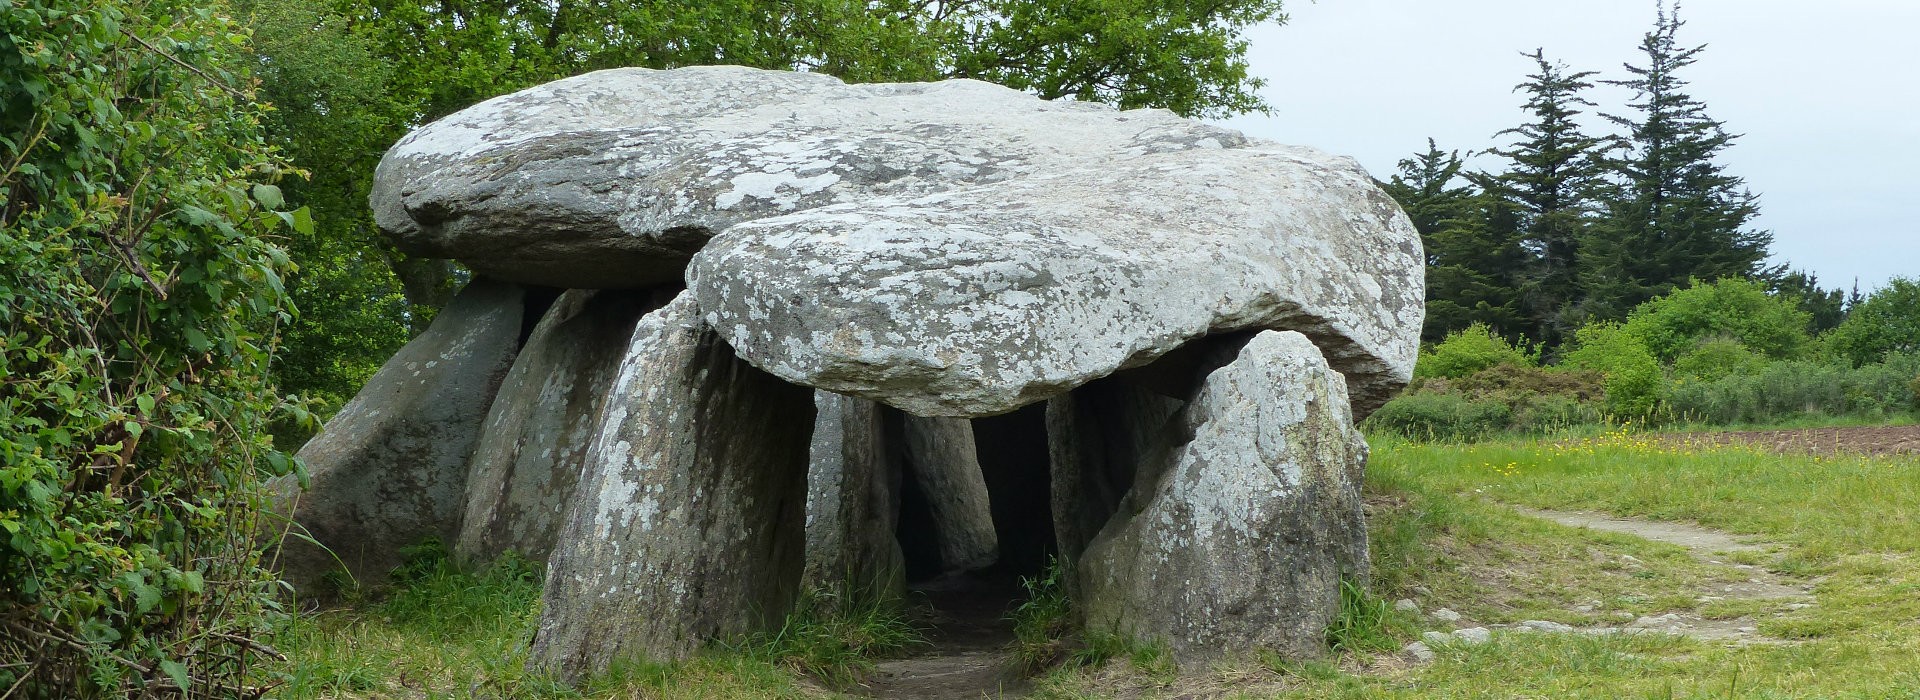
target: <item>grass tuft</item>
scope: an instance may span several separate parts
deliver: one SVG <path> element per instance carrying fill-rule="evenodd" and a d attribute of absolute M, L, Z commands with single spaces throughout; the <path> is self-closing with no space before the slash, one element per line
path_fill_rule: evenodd
<path fill-rule="evenodd" d="M 833 687 L 848 687 L 873 670 L 873 659 L 895 655 L 926 643 L 926 638 L 906 617 L 898 600 L 879 597 L 848 598 L 826 590 L 812 590 L 803 593 L 792 612 L 778 630 L 753 637 L 729 650 L 745 657 L 803 672 Z"/>

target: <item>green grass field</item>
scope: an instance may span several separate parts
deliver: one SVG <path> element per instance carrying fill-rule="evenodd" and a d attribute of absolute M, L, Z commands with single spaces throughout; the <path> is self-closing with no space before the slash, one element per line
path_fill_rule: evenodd
<path fill-rule="evenodd" d="M 1440 645 L 1431 663 L 1414 663 L 1397 652 L 1400 645 L 1444 624 L 1388 609 L 1367 622 L 1382 639 L 1316 663 L 1284 663 L 1253 654 L 1231 663 L 1174 674 L 1155 654 L 1110 654 L 1107 662 L 1057 668 L 1036 679 L 1033 697 L 1444 698 L 1920 698 L 1920 459 L 1787 456 L 1740 449 L 1693 450 L 1623 431 L 1571 439 L 1440 445 L 1376 440 L 1368 487 L 1375 567 L 1372 596 L 1381 601 L 1412 599 L 1428 612 L 1446 606 L 1483 625 L 1543 619 L 1578 626 L 1613 624 L 1638 616 L 1689 613 L 1709 619 L 1752 619 L 1757 632 L 1749 644 L 1733 645 L 1662 634 L 1608 636 L 1500 633 L 1484 646 Z M 300 619 L 276 639 L 288 656 L 286 698 L 460 697 L 833 697 L 787 656 L 742 646 L 684 664 L 623 669 L 577 692 L 527 676 L 520 666 L 537 607 L 537 582 L 522 566 L 510 565 L 478 577 L 435 568 L 389 601 Z M 1565 526 L 1520 514 L 1513 505 L 1698 523 L 1768 546 L 1709 562 L 1675 545 Z M 1811 607 L 1769 600 L 1701 600 L 1703 591 L 1746 578 L 1739 564 L 1761 567 L 1773 578 L 1812 589 Z"/>

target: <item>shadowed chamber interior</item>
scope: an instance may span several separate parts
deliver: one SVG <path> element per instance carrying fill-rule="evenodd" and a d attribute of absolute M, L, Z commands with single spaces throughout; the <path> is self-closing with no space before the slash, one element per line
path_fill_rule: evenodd
<path fill-rule="evenodd" d="M 903 555 L 908 583 L 920 583 L 951 574 L 975 573 L 1002 580 L 1043 573 L 1049 557 L 1056 551 L 1050 504 L 1050 470 L 1045 422 L 1045 403 L 1038 403 L 1006 414 L 969 420 L 982 479 L 985 483 L 998 553 L 989 566 L 970 568 L 942 560 L 940 527 L 927 487 L 910 469 L 901 469 L 900 514 L 896 533 Z M 890 458 L 897 464 L 912 458 L 905 454 L 906 416 L 894 408 L 884 408 Z"/>

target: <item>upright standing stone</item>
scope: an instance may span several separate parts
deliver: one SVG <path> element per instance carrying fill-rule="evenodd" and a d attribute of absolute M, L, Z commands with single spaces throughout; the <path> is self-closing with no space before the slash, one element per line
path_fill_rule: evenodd
<path fill-rule="evenodd" d="M 1208 376 L 1194 400 L 1176 419 L 1190 439 L 1171 453 L 1171 461 L 1156 479 L 1137 481 L 1126 508 L 1091 542 L 1078 565 L 1088 628 L 1167 642 L 1178 659 L 1194 660 L 1263 647 L 1296 658 L 1325 654 L 1324 630 L 1338 613 L 1341 576 L 1366 576 L 1366 535 L 1359 490 L 1366 446 L 1351 422 L 1345 383 L 1308 339 L 1293 332 L 1263 332 L 1249 341 L 1236 358 Z"/>
<path fill-rule="evenodd" d="M 807 555 L 803 584 L 809 588 L 835 592 L 845 596 L 894 596 L 904 592 L 903 556 L 895 535 L 899 506 L 899 464 L 889 458 L 881 406 L 871 401 L 822 391 L 815 393 L 816 420 L 810 449 L 806 527 Z"/>
<path fill-rule="evenodd" d="M 1166 452 L 1176 445 L 1177 431 L 1168 429 L 1168 422 L 1186 402 L 1146 390 L 1125 381 L 1111 378 L 1091 383 L 1048 401 L 1046 417 L 1051 467 L 1051 507 L 1060 555 L 1069 562 L 1078 562 L 1089 543 L 1121 508 L 1122 502 L 1144 468 L 1166 462 Z"/>
<path fill-rule="evenodd" d="M 534 329 L 499 390 L 474 453 L 467 482 L 465 513 L 455 551 L 467 562 L 487 561 L 511 549 L 532 561 L 544 562 L 551 551 L 565 506 L 571 501 L 605 399 L 638 319 L 663 303 L 650 292 L 574 290 L 562 294 Z"/>
<path fill-rule="evenodd" d="M 905 426 L 907 470 L 926 498 L 932 516 L 942 570 L 961 571 L 983 568 L 992 565 L 998 557 L 998 546 L 988 490 L 978 458 L 972 427 L 967 419 L 907 416 Z"/>
<path fill-rule="evenodd" d="M 298 455 L 308 467 L 312 482 L 302 493 L 290 479 L 277 483 L 275 489 L 291 498 L 293 519 L 332 555 L 292 536 L 284 542 L 277 562 L 283 577 L 305 591 L 313 591 L 321 575 L 337 567 L 335 556 L 361 584 L 379 585 L 401 560 L 400 549 L 433 536 L 449 542 L 455 537 L 463 508 L 468 463 L 497 390 L 517 352 L 524 313 L 525 292 L 518 286 L 476 278 L 443 309 L 424 333 L 401 349 Z"/>
<path fill-rule="evenodd" d="M 754 632 L 779 622 L 792 604 L 802 574 L 808 438 L 814 421 L 812 391 L 783 382 L 741 361 L 699 320 L 691 298 L 685 295 L 643 318 L 635 329 L 587 457 L 587 464 L 548 567 L 543 608 L 529 663 L 574 680 L 623 658 L 682 659 L 710 640 Z"/>

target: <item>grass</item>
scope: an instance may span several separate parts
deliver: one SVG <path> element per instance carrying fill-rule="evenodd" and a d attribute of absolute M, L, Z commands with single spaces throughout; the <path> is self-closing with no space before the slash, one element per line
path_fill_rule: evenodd
<path fill-rule="evenodd" d="M 1086 637 L 1062 643 L 1070 613 L 1056 573 L 1029 581 L 1029 600 L 1014 615 L 1021 655 L 1054 667 L 1035 681 L 1036 698 L 1863 698 L 1920 697 L 1920 469 L 1920 459 L 1772 454 L 1736 448 L 1700 449 L 1616 429 L 1554 439 L 1439 446 L 1376 438 L 1367 488 L 1374 564 L 1370 587 L 1345 590 L 1340 621 L 1327 632 L 1338 652 L 1322 660 L 1285 660 L 1252 652 L 1230 664 L 1176 671 L 1162 650 L 1128 640 Z M 538 609 L 538 580 L 527 565 L 509 560 L 480 573 L 460 573 L 441 563 L 415 569 L 406 585 L 389 599 L 304 617 L 273 641 L 291 657 L 280 698 L 801 698 L 838 696 L 817 679 L 859 673 L 863 659 L 910 641 L 886 614 L 797 617 L 786 631 L 676 664 L 622 666 L 576 691 L 526 673 L 522 663 Z M 1411 664 L 1397 650 L 1423 630 L 1453 627 L 1393 610 L 1390 601 L 1405 598 L 1429 612 L 1447 606 L 1466 617 L 1460 625 L 1549 620 L 1575 625 L 1617 624 L 1635 617 L 1681 611 L 1713 620 L 1748 620 L 1773 642 L 1735 646 L 1663 635 L 1597 636 L 1499 633 L 1486 645 L 1440 644 L 1433 663 Z M 1771 545 L 1702 561 L 1679 547 L 1610 533 L 1570 528 L 1519 514 L 1513 505 L 1695 522 Z M 1732 564 L 1757 566 L 1814 591 L 1816 605 L 1798 609 L 1788 601 L 1713 599 L 1701 594 L 1748 576 Z"/>
<path fill-rule="evenodd" d="M 1040 698 L 1094 697 L 1090 691 L 1135 697 L 1330 698 L 1920 698 L 1920 561 L 1920 459 L 1781 455 L 1736 448 L 1698 450 L 1619 430 L 1566 439 L 1438 445 L 1376 439 L 1368 486 L 1375 576 L 1372 589 L 1381 599 L 1411 598 L 1428 611 L 1445 604 L 1475 624 L 1544 619 L 1579 625 L 1617 622 L 1637 616 L 1685 611 L 1710 619 L 1752 618 L 1773 643 L 1733 646 L 1664 635 L 1596 636 L 1498 633 L 1489 645 L 1440 645 L 1435 662 L 1416 666 L 1393 654 L 1354 648 L 1320 663 L 1271 660 L 1258 670 L 1243 662 L 1202 670 L 1174 684 L 1078 669 L 1060 670 L 1041 684 Z M 1717 567 L 1675 547 L 1619 535 L 1575 529 L 1520 515 L 1507 504 L 1694 522 L 1779 546 L 1766 551 L 1728 553 Z M 1730 564 L 1756 565 L 1813 588 L 1818 604 L 1794 610 L 1787 601 L 1700 600 L 1718 584 L 1746 577 Z M 1411 635 L 1388 634 L 1403 644 Z M 1368 616 L 1381 608 L 1362 604 Z"/>
<path fill-rule="evenodd" d="M 718 646 L 694 658 L 676 663 L 634 663 L 618 665 L 575 689 L 526 670 L 527 651 L 538 620 L 541 579 L 535 566 L 510 555 L 478 571 L 463 571 L 448 561 L 443 548 L 430 544 L 414 551 L 411 561 L 398 572 L 388 597 L 302 616 L 279 631 L 270 641 L 291 660 L 270 673 L 283 684 L 272 697 L 290 700 L 404 698 L 660 699 L 737 699 L 834 697 L 827 686 L 843 686 L 871 667 L 871 660 L 923 642 L 892 601 L 849 603 L 821 594 L 808 594 L 780 630 Z"/>

